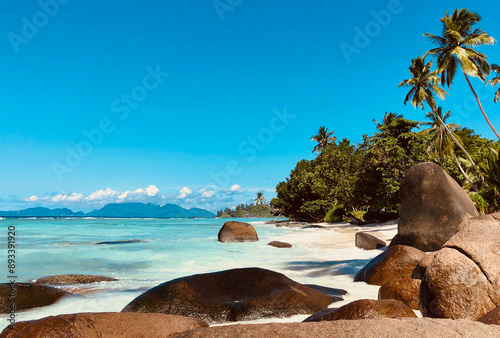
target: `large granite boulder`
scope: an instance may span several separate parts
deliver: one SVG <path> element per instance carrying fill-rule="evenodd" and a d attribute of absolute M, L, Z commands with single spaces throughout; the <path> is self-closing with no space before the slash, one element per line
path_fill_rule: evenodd
<path fill-rule="evenodd" d="M 383 300 L 362 299 L 354 301 L 336 309 L 332 309 L 332 311 L 324 310 L 305 319 L 304 322 L 317 321 L 352 320 L 361 319 L 392 318 L 417 317 L 411 308 L 399 301 L 391 299 Z"/>
<path fill-rule="evenodd" d="M 443 248 L 435 254 L 434 258 L 426 270 L 421 283 L 419 299 L 421 312 L 425 316 L 443 318 L 459 318 L 476 320 L 491 310 L 500 305 L 500 225 L 496 219 L 497 215 L 486 215 L 467 220 L 458 227 L 458 232 L 444 244 Z"/>
<path fill-rule="evenodd" d="M 468 218 L 479 215 L 467 193 L 460 187 L 458 183 L 439 166 L 433 163 L 421 163 L 412 167 L 407 173 L 401 185 L 399 211 L 398 233 L 394 238 L 390 245 L 409 245 L 426 252 L 439 250 L 445 242 L 457 232 L 457 227 Z"/>
<path fill-rule="evenodd" d="M 421 280 L 417 279 L 405 278 L 407 279 L 397 279 L 391 280 L 385 283 L 380 287 L 378 295 L 378 299 L 393 299 L 401 301 L 412 309 L 419 310 L 419 305 L 418 301 L 419 295 L 419 291 Z"/>
<path fill-rule="evenodd" d="M 228 325 L 196 329 L 175 335 L 175 337 L 197 337 L 201 338 L 212 337 L 245 337 L 252 338 L 271 337 L 275 338 L 302 337 L 380 337 L 403 338 L 428 337 L 442 337 L 453 338 L 464 337 L 485 338 L 500 337 L 500 326 L 494 325 L 487 325 L 482 323 L 465 320 L 433 319 L 429 318 L 400 318 L 396 319 L 386 318 L 353 320 L 326 321 L 315 323 L 281 323 Z"/>
<path fill-rule="evenodd" d="M 499 306 L 494 309 L 490 311 L 478 319 L 478 321 L 487 324 L 491 324 L 500 325 L 500 306 Z"/>
<path fill-rule="evenodd" d="M 386 282 L 395 279 L 401 279 L 410 278 L 419 260 L 423 258 L 426 254 L 418 249 L 408 246 L 403 246 L 399 245 L 390 247 L 384 252 L 377 256 L 359 271 L 355 274 L 354 281 L 363 281 L 369 284 L 378 285 L 382 285 Z"/>
<path fill-rule="evenodd" d="M 101 276 L 95 275 L 68 274 L 62 275 L 49 276 L 32 280 L 32 282 L 36 284 L 53 285 L 61 285 L 84 284 L 88 284 L 92 283 L 101 282 L 117 281 L 118 279 L 110 277 Z"/>
<path fill-rule="evenodd" d="M 358 248 L 366 250 L 371 250 L 383 248 L 387 246 L 386 242 L 370 234 L 363 232 L 357 232 L 355 235 L 355 246 Z"/>
<path fill-rule="evenodd" d="M 169 281 L 149 290 L 132 301 L 121 312 L 146 312 L 167 313 L 197 318 L 209 322 L 223 322 L 247 320 L 268 317 L 287 317 L 292 315 L 313 313 L 325 308 L 335 300 L 334 298 L 308 287 L 293 281 L 282 274 L 259 268 L 242 268 L 213 273 L 200 274 Z"/>
<path fill-rule="evenodd" d="M 255 228 L 251 225 L 247 223 L 235 221 L 227 221 L 220 230 L 218 234 L 218 241 L 223 242 L 237 242 L 258 241 L 258 237 Z"/>
<path fill-rule="evenodd" d="M 0 285 L 0 313 L 10 313 L 12 304 L 9 297 L 12 293 L 15 286 L 15 303 L 17 311 L 50 305 L 54 303 L 64 296 L 70 294 L 60 289 L 47 286 L 27 283 L 15 283 L 13 284 L 5 283 Z"/>
<path fill-rule="evenodd" d="M 208 323 L 192 318 L 162 314 L 122 313 L 78 313 L 46 317 L 38 320 L 17 323 L 13 329 L 7 327 L 0 335 L 1 338 L 35 338 L 58 337 L 85 338 L 91 338 L 106 337 L 110 338 L 127 337 L 146 337 L 157 338 L 164 337 L 201 327 L 208 327 Z"/>

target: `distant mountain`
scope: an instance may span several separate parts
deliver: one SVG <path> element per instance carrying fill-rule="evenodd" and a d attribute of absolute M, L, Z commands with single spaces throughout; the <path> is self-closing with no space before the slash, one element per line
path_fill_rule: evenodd
<path fill-rule="evenodd" d="M 107 204 L 102 208 L 86 214 L 80 211 L 75 213 L 69 209 L 64 208 L 60 209 L 50 209 L 41 207 L 15 211 L 0 211 L 0 217 L 82 217 L 86 216 L 93 217 L 103 217 L 146 218 L 186 218 L 190 217 L 203 218 L 211 218 L 216 215 L 204 209 L 194 208 L 186 209 L 174 204 L 167 204 L 162 207 L 150 203 L 146 204 L 142 203 L 117 203 L 115 204 Z"/>
<path fill-rule="evenodd" d="M 0 211 L 0 216 L 9 217 L 81 217 L 86 215 L 80 211 L 78 212 L 73 212 L 72 210 L 65 208 L 51 209 L 40 207 L 35 208 L 30 208 L 22 210 L 12 211 Z"/>
<path fill-rule="evenodd" d="M 203 209 L 196 208 L 186 209 L 174 204 L 167 204 L 162 207 L 149 203 L 146 204 L 142 203 L 116 203 L 114 204 L 108 204 L 99 210 L 93 211 L 87 214 L 87 216 L 96 217 L 136 217 L 141 218 L 145 217 L 158 218 L 182 218 L 193 217 L 210 218 L 215 216 L 215 214 Z"/>

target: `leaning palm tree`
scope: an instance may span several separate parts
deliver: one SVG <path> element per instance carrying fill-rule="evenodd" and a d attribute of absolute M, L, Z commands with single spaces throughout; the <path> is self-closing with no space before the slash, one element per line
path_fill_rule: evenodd
<path fill-rule="evenodd" d="M 487 81 L 486 84 L 490 84 L 494 87 L 499 84 L 500 84 L 500 66 L 495 64 L 492 64 L 491 66 L 492 70 L 496 73 L 496 76 L 494 78 Z M 500 87 L 495 94 L 494 102 L 497 103 L 500 97 Z"/>
<path fill-rule="evenodd" d="M 325 149 L 328 144 L 333 143 L 336 141 L 336 137 L 332 136 L 334 132 L 332 131 L 328 132 L 328 129 L 323 126 L 319 128 L 318 134 L 313 136 L 311 140 L 319 143 L 312 149 L 313 154 L 315 152 L 319 153 L 324 149 Z"/>
<path fill-rule="evenodd" d="M 459 65 L 485 119 L 490 127 L 500 141 L 500 136 L 491 123 L 482 106 L 480 100 L 470 82 L 469 76 L 478 77 L 481 81 L 485 81 L 485 77 L 490 73 L 491 67 L 488 62 L 486 56 L 472 48 L 484 45 L 490 45 L 495 43 L 495 39 L 477 27 L 473 32 L 472 27 L 481 20 L 479 14 L 467 11 L 467 9 L 455 10 L 451 16 L 447 13 L 441 20 L 443 27 L 442 36 L 433 35 L 428 33 L 424 34 L 432 42 L 439 47 L 430 50 L 424 56 L 428 54 L 436 56 L 438 73 L 441 74 L 441 84 L 446 84 L 450 88 Z"/>
<path fill-rule="evenodd" d="M 409 100 L 415 108 L 420 108 L 424 109 L 424 103 L 427 103 L 433 112 L 437 109 L 434 95 L 437 95 L 440 99 L 444 99 L 447 92 L 438 85 L 439 79 L 437 71 L 431 71 L 432 64 L 432 60 L 426 63 L 424 58 L 417 57 L 417 58 L 411 60 L 411 65 L 409 66 L 409 70 L 412 76 L 410 79 L 404 80 L 399 84 L 399 87 L 409 87 L 411 88 L 405 98 L 404 103 L 405 105 Z M 434 114 L 435 117 L 440 123 L 453 141 L 468 158 L 472 165 L 475 165 L 474 161 L 452 132 L 447 127 L 442 119 L 440 114 Z"/>
<path fill-rule="evenodd" d="M 266 201 L 262 192 L 257 192 L 257 195 L 255 199 L 254 200 L 255 204 L 258 205 L 262 204 L 266 204 Z"/>
<path fill-rule="evenodd" d="M 450 117 L 450 110 L 443 114 L 443 109 L 439 107 L 433 111 L 426 114 L 426 119 L 430 119 L 430 121 L 423 122 L 423 126 L 428 126 L 428 129 L 421 130 L 423 134 L 431 136 L 431 148 L 439 159 L 441 164 L 446 157 L 453 156 L 458 167 L 461 173 L 474 190 L 478 191 L 473 182 L 469 177 L 463 168 L 454 150 L 455 140 L 461 144 L 462 143 L 459 136 L 453 133 L 461 128 L 458 124 L 452 123 L 446 124 L 446 120 Z"/>

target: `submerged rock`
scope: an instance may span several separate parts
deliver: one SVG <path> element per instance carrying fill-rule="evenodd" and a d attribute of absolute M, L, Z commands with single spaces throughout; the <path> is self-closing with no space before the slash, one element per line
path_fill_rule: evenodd
<path fill-rule="evenodd" d="M 50 305 L 58 301 L 63 296 L 69 295 L 69 293 L 59 289 L 47 286 L 27 283 L 17 283 L 11 284 L 5 283 L 0 285 L 0 313 L 10 313 L 12 303 L 9 296 L 11 296 L 14 289 L 16 311 L 23 310 Z"/>
<path fill-rule="evenodd" d="M 181 278 L 167 282 L 149 290 L 129 303 L 121 312 L 127 312 L 168 313 L 197 318 L 210 322 L 223 322 L 247 320 L 268 317 L 287 317 L 292 315 L 313 313 L 327 307 L 336 299 L 296 282 L 279 273 L 259 268 L 241 268 L 212 273 L 202 274 Z"/>
<path fill-rule="evenodd" d="M 79 313 L 77 314 L 69 314 L 47 317 L 37 320 L 16 323 L 14 330 L 8 327 L 0 334 L 2 338 L 35 338 L 58 337 L 84 338 L 99 337 L 146 337 L 157 338 L 164 337 L 201 327 L 208 327 L 208 324 L 200 320 L 178 316 L 162 314 L 120 313 Z"/>
<path fill-rule="evenodd" d="M 84 284 L 88 284 L 98 282 L 103 282 L 118 281 L 118 279 L 110 277 L 94 275 L 69 274 L 64 275 L 59 275 L 49 276 L 37 279 L 31 281 L 36 284 L 53 285 L 61 285 Z"/>
<path fill-rule="evenodd" d="M 292 246 L 292 244 L 284 242 L 278 241 L 272 241 L 267 244 L 270 246 L 271 246 L 279 248 L 291 248 Z"/>
<path fill-rule="evenodd" d="M 258 241 L 258 237 L 255 228 L 251 225 L 247 223 L 235 221 L 227 221 L 220 230 L 218 234 L 218 241 L 223 242 L 237 242 Z"/>

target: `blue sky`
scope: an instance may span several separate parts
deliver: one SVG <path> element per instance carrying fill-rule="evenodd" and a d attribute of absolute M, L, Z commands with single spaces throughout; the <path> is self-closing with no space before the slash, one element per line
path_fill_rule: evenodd
<path fill-rule="evenodd" d="M 381 119 L 386 111 L 399 113 L 416 120 L 423 120 L 425 112 L 402 104 L 406 91 L 396 86 L 400 81 L 409 77 L 408 67 L 410 60 L 433 47 L 422 35 L 427 32 L 441 34 L 440 18 L 449 10 L 465 7 L 482 15 L 480 27 L 494 37 L 500 38 L 497 16 L 500 6 L 497 2 L 396 0 L 343 2 L 322 0 L 310 1 L 259 1 L 237 0 L 198 1 L 88 1 L 66 0 L 19 1 L 5 0 L 0 6 L 1 85 L 3 89 L 0 99 L 0 210 L 11 210 L 35 206 L 68 207 L 74 210 L 91 210 L 110 202 L 140 201 L 159 204 L 176 203 L 186 207 L 202 207 L 213 211 L 219 208 L 252 201 L 257 191 L 263 191 L 268 200 L 275 196 L 274 187 L 287 176 L 300 159 L 313 159 L 311 138 L 322 125 L 334 131 L 336 136 L 360 142 L 363 134 L 373 134 L 375 126 L 371 119 Z M 452 121 L 471 128 L 485 137 L 494 138 L 475 104 L 463 78 L 458 74 L 448 97 L 441 105 L 452 112 Z M 473 79 L 492 123 L 500 127 L 500 106 L 493 103 L 493 90 Z M 500 48 L 496 45 L 481 47 L 492 63 L 500 63 Z"/>

